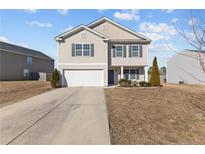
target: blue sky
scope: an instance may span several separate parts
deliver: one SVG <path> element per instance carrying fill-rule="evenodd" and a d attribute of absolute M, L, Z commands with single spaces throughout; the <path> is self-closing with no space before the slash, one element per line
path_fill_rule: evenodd
<path fill-rule="evenodd" d="M 157 56 L 159 65 L 161 66 L 166 65 L 167 60 L 177 51 L 185 49 L 191 48 L 187 42 L 175 31 L 174 24 L 179 28 L 183 27 L 185 32 L 191 35 L 191 28 L 190 23 L 191 15 L 190 10 L 149 10 L 151 9 L 143 10 L 91 10 L 85 9 L 87 10 L 0 10 L 0 40 L 34 49 L 37 50 L 42 51 L 51 57 L 55 59 L 57 54 L 56 43 L 54 39 L 55 36 L 78 25 L 83 24 L 88 24 L 93 21 L 103 16 L 105 16 L 123 25 L 148 37 L 152 39 L 153 41 L 150 46 L 148 60 L 150 65 L 154 56 Z M 205 17 L 205 10 L 191 10 L 192 14 L 196 17 L 204 19 Z"/>

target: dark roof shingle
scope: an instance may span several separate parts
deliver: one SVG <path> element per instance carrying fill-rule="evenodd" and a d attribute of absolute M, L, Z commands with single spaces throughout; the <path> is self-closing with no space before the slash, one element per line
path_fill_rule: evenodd
<path fill-rule="evenodd" d="M 34 50 L 23 47 L 16 45 L 11 44 L 4 42 L 0 41 L 0 50 L 8 51 L 13 52 L 19 53 L 20 54 L 29 55 L 35 57 L 41 58 L 49 60 L 52 60 L 53 62 L 53 59 L 45 54 L 39 51 Z"/>

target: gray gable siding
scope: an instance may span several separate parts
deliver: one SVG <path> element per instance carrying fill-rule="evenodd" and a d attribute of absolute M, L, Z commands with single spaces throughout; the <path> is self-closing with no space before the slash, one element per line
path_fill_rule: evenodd
<path fill-rule="evenodd" d="M 52 61 L 40 58 L 32 57 L 32 65 L 27 64 L 27 60 L 26 62 L 27 57 L 26 55 L 18 54 L 10 52 L 7 52 L 0 49 L 0 81 L 17 80 L 22 80 L 26 79 L 23 76 L 23 69 L 29 69 L 30 72 L 43 72 L 50 73 L 53 71 L 54 67 L 54 61 Z"/>
<path fill-rule="evenodd" d="M 174 56 L 168 61 L 167 66 L 167 82 L 170 83 L 178 83 L 181 81 L 182 81 L 189 84 L 198 84 L 205 83 L 205 74 L 198 63 L 197 56 L 197 52 L 185 51 L 180 54 Z"/>

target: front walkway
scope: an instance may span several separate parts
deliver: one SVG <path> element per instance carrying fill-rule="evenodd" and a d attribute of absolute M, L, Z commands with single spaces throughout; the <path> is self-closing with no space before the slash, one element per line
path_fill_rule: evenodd
<path fill-rule="evenodd" d="M 103 88 L 97 88 L 99 87 L 91 88 L 88 87 L 84 88 L 77 87 L 75 88 L 63 88 L 55 90 L 36 96 L 15 104 L 1 108 L 0 111 L 0 143 L 3 144 L 110 144 L 110 139 L 107 115 L 107 113 Z"/>

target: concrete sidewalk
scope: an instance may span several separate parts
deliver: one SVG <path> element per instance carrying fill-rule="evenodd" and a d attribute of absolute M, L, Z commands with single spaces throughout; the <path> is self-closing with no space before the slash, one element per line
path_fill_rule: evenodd
<path fill-rule="evenodd" d="M 54 90 L 31 98 L 15 104 L 1 108 L 0 111 L 0 143 L 3 144 L 110 144 L 109 128 L 108 126 L 107 113 L 103 88 L 93 87 L 89 87 L 83 88 L 77 87 L 75 88 L 63 88 Z"/>

